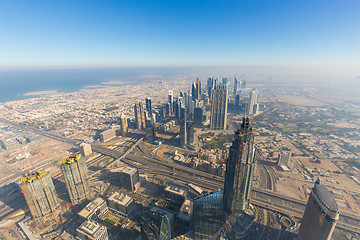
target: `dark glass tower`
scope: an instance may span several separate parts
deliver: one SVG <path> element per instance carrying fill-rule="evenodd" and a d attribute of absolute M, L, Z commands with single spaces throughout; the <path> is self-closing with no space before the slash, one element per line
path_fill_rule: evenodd
<path fill-rule="evenodd" d="M 243 118 L 243 122 L 240 127 L 235 133 L 233 142 L 230 151 L 226 166 L 226 170 L 224 188 L 224 194 L 223 198 L 224 204 L 224 209 L 228 212 L 233 214 L 234 212 L 243 211 L 247 209 L 249 205 L 255 166 L 254 155 L 254 137 L 252 128 L 249 122 L 249 118 Z"/>
<path fill-rule="evenodd" d="M 186 109 L 182 107 L 181 109 L 180 107 L 180 144 L 183 148 L 184 147 L 187 145 L 187 126 L 187 113 Z"/>
<path fill-rule="evenodd" d="M 332 234 L 335 228 L 336 223 L 339 218 L 339 213 L 337 203 L 332 195 L 321 182 L 319 178 L 315 184 L 310 194 L 299 231 L 299 236 L 301 240 L 327 240 L 331 239 Z"/>
<path fill-rule="evenodd" d="M 228 95 L 228 91 L 226 87 L 227 86 L 217 86 L 211 91 L 213 91 L 212 96 L 211 113 L 210 124 L 210 129 L 215 130 L 226 129 L 227 119 L 227 115 Z"/>
<path fill-rule="evenodd" d="M 140 223 L 142 235 L 142 239 L 149 240 L 170 240 L 171 238 L 171 226 L 169 220 L 166 215 L 160 213 L 149 211 L 145 211 L 142 215 L 140 219 Z"/>
<path fill-rule="evenodd" d="M 195 240 L 212 240 L 219 239 L 221 231 L 224 221 L 223 206 L 222 191 L 217 191 L 219 192 L 212 193 L 194 200 L 194 211 L 193 209 L 194 217 L 194 226 Z"/>

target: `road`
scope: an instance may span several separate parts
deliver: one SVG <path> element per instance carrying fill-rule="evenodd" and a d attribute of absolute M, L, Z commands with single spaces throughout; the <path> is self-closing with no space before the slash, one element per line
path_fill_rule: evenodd
<path fill-rule="evenodd" d="M 169 172 L 168 176 L 177 180 L 195 184 L 201 187 L 215 191 L 222 188 L 224 181 L 223 177 L 217 176 L 204 172 L 182 165 L 170 162 L 167 162 L 154 155 L 150 155 L 150 157 L 134 155 L 127 151 L 126 157 L 123 153 L 113 149 L 110 149 L 95 145 L 92 145 L 93 151 L 115 158 L 113 162 L 117 161 L 121 158 L 122 162 L 133 165 L 137 163 L 145 166 L 149 169 L 158 170 Z M 278 207 L 278 212 L 285 214 L 291 214 L 295 211 L 304 211 L 299 205 L 306 206 L 306 202 L 278 194 L 271 191 L 265 191 L 261 189 L 253 188 L 253 197 L 252 204 L 273 207 L 270 203 L 275 204 L 274 207 Z M 360 227 L 358 227 L 360 220 L 360 216 L 341 212 L 339 221 L 337 227 L 353 231 L 360 234 Z M 1 121 L 18 128 L 28 131 L 32 131 L 38 134 L 60 141 L 70 144 L 75 145 L 80 142 L 79 141 L 60 136 L 16 123 L 13 123 L 0 118 Z M 358 224 L 354 226 L 346 223 L 350 221 Z M 142 151 L 146 152 L 145 147 L 141 146 Z M 271 175 L 269 168 L 267 174 Z M 270 183 L 274 180 L 270 177 Z M 150 152 L 145 154 L 149 156 Z M 139 144 L 142 141 L 138 141 Z"/>

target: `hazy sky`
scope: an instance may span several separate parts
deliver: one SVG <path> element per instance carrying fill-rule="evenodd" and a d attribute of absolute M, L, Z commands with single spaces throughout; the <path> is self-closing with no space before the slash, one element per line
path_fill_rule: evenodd
<path fill-rule="evenodd" d="M 0 67 L 67 66 L 192 66 L 257 64 L 266 65 L 285 65 L 340 64 L 344 66 L 360 66 L 360 0 L 263 0 L 235 1 L 221 0 L 217 1 L 177 0 L 154 1 L 154 0 L 105 1 L 77 0 L 68 1 L 60 0 L 32 1 L 2 0 L 0 4 Z"/>

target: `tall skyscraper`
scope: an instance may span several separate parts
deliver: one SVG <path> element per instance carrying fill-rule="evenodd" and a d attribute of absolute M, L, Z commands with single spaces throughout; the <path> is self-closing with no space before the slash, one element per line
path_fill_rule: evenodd
<path fill-rule="evenodd" d="M 155 142 L 156 140 L 156 133 L 155 118 L 155 114 L 154 114 L 151 119 L 150 122 L 151 120 L 151 136 L 152 142 Z"/>
<path fill-rule="evenodd" d="M 38 218 L 52 214 L 55 220 L 58 221 L 58 217 L 60 205 L 55 189 L 53 182 L 51 178 L 50 174 L 45 171 L 37 171 L 32 173 L 21 179 L 21 183 L 18 185 L 21 189 L 29 208 L 31 214 L 33 218 Z"/>
<path fill-rule="evenodd" d="M 197 95 L 196 84 L 194 81 L 192 84 L 192 85 L 191 93 L 192 97 L 193 102 L 196 98 L 197 100 Z"/>
<path fill-rule="evenodd" d="M 171 90 L 169 90 L 168 95 L 168 102 L 170 106 L 169 113 L 169 115 L 173 114 L 173 102 L 174 98 L 173 95 L 173 91 Z"/>
<path fill-rule="evenodd" d="M 238 87 L 238 81 L 236 77 L 234 79 L 234 87 L 233 96 L 236 96 L 237 95 Z"/>
<path fill-rule="evenodd" d="M 199 127 L 202 126 L 203 118 L 204 114 L 203 113 L 203 108 L 199 107 L 198 107 L 194 109 L 194 124 Z"/>
<path fill-rule="evenodd" d="M 211 111 L 210 125 L 210 129 L 215 130 L 222 129 L 226 129 L 227 117 L 228 94 L 228 91 L 226 87 L 227 86 L 216 86 L 213 90 L 212 98 Z"/>
<path fill-rule="evenodd" d="M 149 117 L 151 117 L 152 113 L 152 107 L 151 98 L 146 97 L 148 98 L 145 99 L 146 103 L 146 109 L 148 112 Z"/>
<path fill-rule="evenodd" d="M 258 102 L 258 91 L 256 90 L 254 90 L 250 92 L 249 101 L 248 111 L 247 112 L 249 115 L 256 114 L 256 110 Z"/>
<path fill-rule="evenodd" d="M 180 144 L 183 148 L 184 147 L 187 145 L 187 112 L 185 108 L 181 108 L 180 111 Z"/>
<path fill-rule="evenodd" d="M 127 118 L 122 114 L 120 118 L 120 124 L 121 136 L 126 137 L 128 132 L 128 127 Z"/>
<path fill-rule="evenodd" d="M 200 83 L 199 78 L 197 78 L 196 81 L 196 99 L 199 100 L 200 100 L 202 94 L 201 89 L 201 81 Z"/>
<path fill-rule="evenodd" d="M 226 165 L 226 170 L 224 188 L 224 209 L 228 212 L 233 213 L 246 210 L 249 206 L 250 196 L 254 174 L 255 165 L 254 154 L 254 137 L 252 128 L 249 122 L 249 118 L 243 118 L 243 122 L 240 127 L 235 133 L 234 138 Z"/>
<path fill-rule="evenodd" d="M 207 84 L 208 96 L 211 101 L 212 99 L 212 93 L 215 86 L 215 80 L 213 76 L 212 78 L 208 78 Z"/>
<path fill-rule="evenodd" d="M 193 219 L 194 225 L 195 240 L 215 240 L 219 239 L 221 233 L 221 229 L 224 223 L 223 202 L 222 195 L 222 191 L 218 191 L 196 199 L 194 201 Z"/>
<path fill-rule="evenodd" d="M 145 114 L 144 110 L 143 105 L 141 102 L 137 102 L 139 103 L 135 104 L 134 111 L 135 109 L 135 119 L 136 127 L 138 130 L 146 128 L 145 127 Z"/>
<path fill-rule="evenodd" d="M 158 212 L 148 211 L 144 211 L 146 212 L 143 212 L 140 218 L 140 224 L 142 236 L 142 239 L 147 240 L 170 240 L 171 238 L 171 227 L 170 222 L 168 218 L 165 214 Z"/>
<path fill-rule="evenodd" d="M 60 166 L 65 181 L 66 187 L 68 191 L 71 202 L 74 205 L 80 203 L 86 199 L 91 199 L 91 193 L 88 173 L 87 168 L 84 157 L 82 157 L 80 153 L 76 152 L 71 152 L 67 159 L 63 160 Z"/>
<path fill-rule="evenodd" d="M 326 188 L 322 183 L 319 178 L 315 183 L 315 184 L 310 194 L 300 227 L 299 232 L 299 236 L 301 240 L 330 240 L 336 225 L 337 221 L 339 218 L 339 213 L 337 204 L 334 198 L 330 192 Z"/>
<path fill-rule="evenodd" d="M 229 84 L 230 84 L 228 78 L 223 78 L 222 81 L 222 85 L 226 86 L 227 88 Z"/>

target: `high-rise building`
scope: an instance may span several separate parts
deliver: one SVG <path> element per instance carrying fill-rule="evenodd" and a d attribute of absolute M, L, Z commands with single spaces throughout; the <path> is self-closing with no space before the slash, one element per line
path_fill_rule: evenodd
<path fill-rule="evenodd" d="M 197 78 L 196 83 L 196 99 L 199 100 L 200 100 L 202 94 L 201 89 L 201 81 L 200 83 L 199 78 Z"/>
<path fill-rule="evenodd" d="M 236 77 L 234 79 L 234 85 L 233 96 L 236 96 L 237 95 L 238 87 L 238 81 Z"/>
<path fill-rule="evenodd" d="M 151 98 L 147 97 L 145 100 L 146 102 L 146 109 L 148 112 L 149 117 L 151 117 L 152 113 L 152 107 Z"/>
<path fill-rule="evenodd" d="M 153 117 L 151 119 L 151 136 L 152 142 L 155 142 L 156 140 L 156 130 L 155 121 Z"/>
<path fill-rule="evenodd" d="M 322 183 L 319 178 L 315 183 L 315 184 L 310 194 L 307 204 L 299 230 L 299 236 L 301 240 L 330 240 L 336 224 L 339 217 L 339 213 L 337 204 L 333 196 Z"/>
<path fill-rule="evenodd" d="M 21 183 L 18 185 L 21 189 L 29 208 L 31 214 L 33 218 L 38 218 L 46 216 L 52 214 L 55 220 L 58 221 L 58 217 L 59 213 L 60 205 L 55 189 L 53 182 L 51 178 L 50 174 L 45 171 L 37 171 L 31 173 L 24 178 L 21 179 Z"/>
<path fill-rule="evenodd" d="M 250 92 L 249 100 L 248 111 L 247 109 L 247 114 L 252 115 L 252 114 L 256 114 L 256 109 L 254 113 L 254 109 L 258 103 L 258 91 L 256 90 L 254 90 Z"/>
<path fill-rule="evenodd" d="M 288 167 L 289 162 L 291 157 L 291 152 L 286 152 L 288 153 L 280 153 L 278 159 L 278 166 L 284 166 Z"/>
<path fill-rule="evenodd" d="M 233 213 L 246 210 L 249 205 L 255 166 L 254 153 L 254 137 L 252 128 L 249 122 L 249 118 L 243 118 L 243 122 L 240 127 L 235 133 L 234 138 L 226 165 L 225 181 L 224 186 L 224 209 L 228 212 Z"/>
<path fill-rule="evenodd" d="M 184 147 L 187 145 L 187 112 L 185 108 L 181 108 L 180 111 L 180 144 L 183 148 Z"/>
<path fill-rule="evenodd" d="M 121 173 L 121 182 L 123 187 L 128 190 L 134 192 L 137 190 L 140 184 L 139 179 L 139 174 L 138 169 L 130 167 L 126 167 Z"/>
<path fill-rule="evenodd" d="M 212 96 L 213 90 L 216 84 L 215 85 L 215 80 L 213 76 L 212 78 L 208 78 L 207 84 L 208 96 L 210 100 L 212 100 Z"/>
<path fill-rule="evenodd" d="M 127 118 L 122 114 L 120 118 L 120 124 L 121 136 L 126 137 L 128 132 L 128 127 Z"/>
<path fill-rule="evenodd" d="M 144 129 L 146 125 L 145 120 L 145 114 L 144 110 L 143 105 L 141 102 L 137 102 L 139 103 L 135 104 L 134 111 L 135 109 L 135 120 L 137 130 Z"/>
<path fill-rule="evenodd" d="M 71 152 L 67 159 L 63 160 L 60 166 L 65 181 L 66 187 L 68 191 L 71 202 L 74 205 L 80 203 L 86 199 L 91 199 L 91 192 L 88 173 L 87 168 L 84 157 L 80 153 L 76 152 Z"/>
<path fill-rule="evenodd" d="M 196 93 L 197 95 L 196 84 L 194 81 L 192 84 L 192 88 L 191 93 L 193 102 L 196 98 L 197 100 L 197 96 Z"/>
<path fill-rule="evenodd" d="M 228 91 L 226 87 L 227 86 L 216 86 L 213 90 L 212 99 L 211 112 L 210 125 L 210 129 L 215 130 L 222 129 L 226 129 L 227 117 L 228 94 Z"/>
<path fill-rule="evenodd" d="M 170 104 L 169 115 L 173 114 L 173 102 L 174 98 L 173 95 L 173 91 L 171 90 L 169 90 L 168 95 L 168 103 Z"/>
<path fill-rule="evenodd" d="M 148 211 L 144 211 L 146 212 L 143 212 L 140 218 L 140 224 L 142 236 L 142 239 L 147 240 L 170 240 L 171 238 L 171 225 L 167 215 L 159 212 Z"/>
<path fill-rule="evenodd" d="M 222 190 L 217 192 L 208 194 L 208 195 L 198 198 L 194 200 L 193 219 L 195 238 L 195 240 L 215 240 L 219 239 L 222 227 L 224 223 L 223 203 Z"/>
<path fill-rule="evenodd" d="M 203 108 L 199 107 L 198 107 L 194 109 L 194 124 L 197 126 L 202 126 L 204 114 L 203 116 Z"/>
<path fill-rule="evenodd" d="M 79 239 L 84 240 L 89 240 L 87 239 L 96 240 L 106 240 L 110 239 L 108 237 L 107 228 L 94 221 L 90 220 L 86 220 L 76 229 L 77 233 Z"/>
<path fill-rule="evenodd" d="M 230 84 L 228 78 L 223 78 L 222 81 L 222 85 L 226 86 L 227 88 L 229 84 Z"/>

